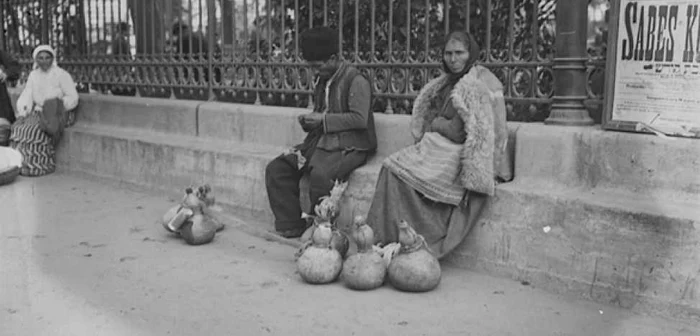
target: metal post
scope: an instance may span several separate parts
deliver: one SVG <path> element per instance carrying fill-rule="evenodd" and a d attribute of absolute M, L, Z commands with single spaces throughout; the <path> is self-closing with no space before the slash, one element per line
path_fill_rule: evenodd
<path fill-rule="evenodd" d="M 42 0 L 41 3 L 41 44 L 49 44 L 49 32 L 51 28 L 49 19 L 51 14 L 49 6 L 48 0 Z"/>
<path fill-rule="evenodd" d="M 207 0 L 207 9 L 208 25 L 207 34 L 208 40 L 207 42 L 208 46 L 207 50 L 208 68 L 208 100 L 211 101 L 215 100 L 216 97 L 213 89 L 213 85 L 215 78 L 213 62 L 214 62 L 215 34 L 217 30 L 216 7 L 215 0 Z"/>
<path fill-rule="evenodd" d="M 576 126 L 594 125 L 594 121 L 590 117 L 583 103 L 587 99 L 586 80 L 586 64 L 588 57 L 586 48 L 588 19 L 587 14 L 588 1 L 576 0 L 558 0 L 556 11 L 556 51 L 553 68 L 555 79 L 555 88 L 551 113 L 545 124 Z"/>
<path fill-rule="evenodd" d="M 5 24 L 4 20 L 5 16 L 5 0 L 0 0 L 0 29 L 4 33 L 0 35 L 0 48 L 8 53 L 13 51 L 8 49 L 8 47 L 6 43 L 5 37 L 7 33 L 5 29 Z"/>

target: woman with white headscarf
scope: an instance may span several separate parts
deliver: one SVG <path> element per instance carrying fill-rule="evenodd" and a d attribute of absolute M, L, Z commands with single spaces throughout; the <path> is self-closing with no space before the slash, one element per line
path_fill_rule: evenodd
<path fill-rule="evenodd" d="M 79 97 L 75 83 L 70 74 L 57 65 L 55 52 L 49 45 L 40 45 L 33 51 L 34 69 L 29 75 L 24 89 L 17 101 L 17 121 L 13 124 L 9 144 L 23 155 L 23 165 L 20 173 L 25 176 L 39 176 L 55 172 L 55 147 L 59 141 L 66 123 L 66 112 L 74 109 L 78 104 Z"/>

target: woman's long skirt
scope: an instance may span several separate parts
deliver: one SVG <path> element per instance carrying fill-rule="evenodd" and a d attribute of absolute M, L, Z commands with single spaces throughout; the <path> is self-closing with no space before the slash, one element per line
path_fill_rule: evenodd
<path fill-rule="evenodd" d="M 23 163 L 20 174 L 24 176 L 41 176 L 55 172 L 55 150 L 52 138 L 40 128 L 40 117 L 38 113 L 33 112 L 26 117 L 18 119 L 12 126 L 10 141 L 10 146 L 20 152 L 23 157 Z"/>
<path fill-rule="evenodd" d="M 436 257 L 441 258 L 455 249 L 464 239 L 479 219 L 487 199 L 486 195 L 475 193 L 467 193 L 460 206 L 456 206 L 444 203 L 435 202 L 425 197 L 403 181 L 387 168 L 382 167 L 376 187 L 375 194 L 367 218 L 368 224 L 372 226 L 377 241 L 386 244 L 398 241 L 398 234 L 397 223 L 402 220 L 407 221 L 417 232 L 425 238 Z"/>

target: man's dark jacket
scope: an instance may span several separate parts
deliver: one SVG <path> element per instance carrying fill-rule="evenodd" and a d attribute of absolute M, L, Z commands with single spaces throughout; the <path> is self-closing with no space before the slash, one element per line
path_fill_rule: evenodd
<path fill-rule="evenodd" d="M 323 126 L 309 132 L 303 144 L 298 147 L 307 158 L 313 154 L 313 149 L 318 148 L 328 151 L 359 150 L 372 154 L 376 151 L 377 143 L 373 114 L 371 110 L 372 100 L 372 95 L 370 83 L 359 70 L 343 62 L 334 76 L 327 81 L 321 80 L 316 85 L 314 95 L 315 113 L 322 113 L 326 110 L 324 117 Z M 331 84 L 327 93 L 328 108 L 326 109 L 326 85 L 329 80 Z"/>

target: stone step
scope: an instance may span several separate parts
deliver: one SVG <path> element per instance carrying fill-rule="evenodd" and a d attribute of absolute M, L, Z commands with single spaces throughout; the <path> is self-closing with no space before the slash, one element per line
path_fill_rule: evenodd
<path fill-rule="evenodd" d="M 174 134 L 220 140 L 226 142 L 250 143 L 281 147 L 287 147 L 300 143 L 305 135 L 297 120 L 298 115 L 311 112 L 310 110 L 299 108 L 295 109 L 283 107 L 247 105 L 148 98 L 128 98 L 115 96 L 89 95 L 81 94 L 78 115 L 78 123 L 89 126 L 118 128 L 153 133 Z M 375 113 L 375 122 L 378 133 L 390 135 L 378 137 L 378 156 L 384 157 L 414 142 L 409 131 L 410 117 L 405 115 L 388 115 L 381 113 Z M 11 95 L 14 101 L 19 93 L 15 92 Z"/>
<path fill-rule="evenodd" d="M 508 123 L 514 155 L 514 169 L 516 178 L 539 182 L 541 188 L 557 187 L 621 189 L 632 194 L 667 195 L 674 199 L 689 201 L 700 201 L 700 146 L 696 139 L 662 138 L 651 135 L 606 131 L 598 127 L 562 127 L 549 125 L 514 123 Z M 81 94 L 78 120 L 80 124 L 98 127 L 110 127 L 148 132 L 214 139 L 225 142 L 250 143 L 283 148 L 299 143 L 304 135 L 297 121 L 298 114 L 309 113 L 308 109 L 235 104 Z M 378 141 L 378 158 L 383 158 L 413 142 L 410 133 L 410 117 L 405 115 L 390 115 L 375 113 Z M 18 93 L 13 91 L 11 97 L 15 100 Z"/>
<path fill-rule="evenodd" d="M 264 173 L 267 163 L 285 150 L 285 147 L 262 144 L 253 144 L 214 138 L 170 135 L 133 128 L 121 128 L 85 123 L 80 123 L 68 129 L 58 152 L 58 163 L 64 170 L 84 173 L 122 182 L 151 185 L 167 192 L 181 192 L 187 186 L 205 182 L 215 186 L 217 197 L 229 207 L 246 216 L 255 216 L 272 228 L 273 216 L 267 202 L 267 194 L 265 190 Z M 346 208 L 368 209 L 383 157 L 377 155 L 353 173 L 346 193 L 355 205 Z"/>
<path fill-rule="evenodd" d="M 509 123 L 515 162 L 515 181 L 499 186 L 481 221 L 449 260 L 457 265 L 517 279 L 554 292 L 572 293 L 598 301 L 662 315 L 700 322 L 700 252 L 700 158 L 700 146 L 692 139 L 664 139 L 647 135 L 605 131 L 599 128 L 560 127 L 529 124 Z M 143 186 L 181 195 L 185 186 L 206 182 L 214 186 L 217 198 L 238 216 L 252 219 L 265 231 L 272 229 L 272 217 L 268 206 L 263 176 L 265 165 L 288 146 L 298 143 L 303 136 L 295 117 L 309 110 L 216 103 L 81 95 L 81 106 L 76 127 L 68 129 L 58 156 L 60 169 L 110 180 Z M 340 216 L 346 221 L 355 213 L 365 213 L 369 208 L 381 162 L 384 157 L 412 143 L 407 116 L 376 114 L 379 143 L 378 155 L 352 175 Z"/>
<path fill-rule="evenodd" d="M 185 136 L 196 136 L 198 132 L 197 110 L 203 102 L 180 100 L 170 100 L 166 99 L 125 97 L 118 96 L 81 94 L 77 115 L 78 121 L 83 124 L 134 130 L 143 130 L 152 133 L 158 133 L 173 134 Z"/>
<path fill-rule="evenodd" d="M 139 130 L 105 127 L 79 124 L 67 130 L 58 152 L 57 158 L 60 169 L 88 174 L 111 180 L 142 185 L 174 194 L 182 194 L 185 187 L 208 183 L 213 186 L 217 198 L 245 216 L 264 217 L 266 222 L 271 222 L 271 215 L 267 203 L 264 181 L 264 170 L 266 163 L 280 153 L 282 148 L 256 144 L 246 144 L 186 136 L 167 135 Z"/>
<path fill-rule="evenodd" d="M 78 124 L 67 130 L 58 152 L 57 158 L 60 169 L 71 172 L 78 172 L 115 181 L 136 184 L 142 184 L 171 193 L 182 193 L 186 186 L 208 183 L 214 187 L 217 199 L 242 216 L 256 217 L 259 222 L 268 224 L 272 229 L 273 217 L 268 204 L 264 180 L 264 173 L 267 163 L 281 153 L 284 147 L 261 144 L 253 144 L 210 138 L 168 135 L 144 130 L 119 128 L 85 124 Z M 376 156 L 368 164 L 353 172 L 347 193 L 359 209 L 367 209 L 372 195 L 365 194 L 373 191 L 381 160 Z"/>
<path fill-rule="evenodd" d="M 700 144 L 697 139 L 681 138 L 663 138 L 652 135 L 623 132 L 613 132 L 604 130 L 599 127 L 583 128 L 574 128 L 562 126 L 523 124 L 518 128 L 516 136 L 517 140 L 515 155 L 515 177 L 537 184 L 542 188 L 559 188 L 563 186 L 574 189 L 597 189 L 616 190 L 629 195 L 642 194 L 651 196 L 675 199 L 700 203 Z"/>
<path fill-rule="evenodd" d="M 700 239 L 700 212 L 695 202 L 674 202 L 673 206 L 666 205 L 651 197 L 610 191 L 563 188 L 542 190 L 529 183 L 514 182 L 500 185 L 485 215 L 456 252 L 451 257 L 456 264 L 530 282 L 558 293 L 575 293 L 583 297 L 649 313 L 675 317 L 700 322 L 700 306 L 698 302 L 700 285 L 700 255 L 696 252 Z"/>
<path fill-rule="evenodd" d="M 539 179 L 520 179 L 500 185 L 484 216 L 467 239 L 449 259 L 457 265 L 511 277 L 556 292 L 575 293 L 586 298 L 661 315 L 700 321 L 700 256 L 697 249 L 700 244 L 700 214 L 696 202 L 669 201 L 652 194 L 633 193 L 625 189 L 610 189 L 552 184 L 543 189 Z M 268 230 L 272 229 L 272 217 L 268 206 L 264 181 L 264 168 L 284 147 L 218 139 L 150 132 L 146 130 L 106 127 L 93 124 L 80 123 L 67 131 L 58 155 L 60 169 L 115 181 L 139 185 L 180 195 L 185 186 L 206 182 L 214 186 L 217 198 L 239 217 L 253 218 Z M 342 217 L 366 212 L 370 204 L 382 157 L 377 157 L 353 174 L 344 201 Z"/>

